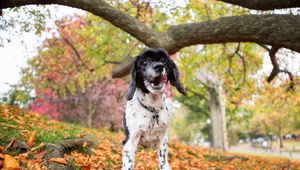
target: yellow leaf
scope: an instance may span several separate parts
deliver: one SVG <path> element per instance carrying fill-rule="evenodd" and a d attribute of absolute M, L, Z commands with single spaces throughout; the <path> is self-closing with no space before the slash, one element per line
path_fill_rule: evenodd
<path fill-rule="evenodd" d="M 83 148 L 84 148 L 88 146 L 87 142 L 84 142 L 83 144 Z"/>
<path fill-rule="evenodd" d="M 4 158 L 2 167 L 4 168 L 2 169 L 20 169 L 20 168 L 19 164 L 15 158 L 10 155 L 6 154 L 2 157 Z"/>
<path fill-rule="evenodd" d="M 40 143 L 39 146 L 34 147 L 30 149 L 30 152 L 34 152 L 36 150 L 41 148 L 45 146 L 45 143 Z"/>
<path fill-rule="evenodd" d="M 65 164 L 66 166 L 67 162 L 65 158 L 51 158 L 50 157 L 49 162 L 54 162 L 62 164 Z"/>
<path fill-rule="evenodd" d="M 31 148 L 35 145 L 36 131 L 33 131 L 29 133 L 27 141 L 27 145 Z"/>

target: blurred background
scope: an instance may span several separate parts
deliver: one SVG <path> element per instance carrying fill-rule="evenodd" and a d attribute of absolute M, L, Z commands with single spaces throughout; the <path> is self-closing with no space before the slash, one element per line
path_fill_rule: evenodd
<path fill-rule="evenodd" d="M 53 5 L 45 6 L 37 6 L 31 5 L 3 10 L 0 19 L 0 103 L 26 108 L 50 118 L 90 127 L 100 128 L 106 128 L 112 131 L 123 131 L 122 120 L 126 101 L 124 96 L 127 91 L 130 78 L 126 76 L 119 78 L 112 78 L 112 72 L 124 61 L 131 59 L 146 47 L 141 42 L 102 19 L 84 11 L 67 7 Z M 268 83 L 267 79 L 273 68 L 269 54 L 270 47 L 251 43 L 225 43 L 227 44 L 198 45 L 187 47 L 171 56 L 178 66 L 180 71 L 180 78 L 189 95 L 185 96 L 179 95 L 175 89 L 169 85 L 165 93 L 172 117 L 169 135 L 169 140 L 185 143 L 189 145 L 209 147 L 241 153 L 282 156 L 300 159 L 300 97 L 299 92 L 300 78 L 300 58 L 299 53 L 283 48 L 278 51 L 276 55 L 280 69 L 286 70 Z M 156 0 L 146 1 L 121 1 L 115 0 L 108 2 L 113 6 L 132 15 L 156 30 L 164 30 L 170 25 L 206 21 L 226 16 L 249 14 L 287 14 L 300 15 L 300 10 L 296 9 L 264 11 L 250 10 L 216 1 L 195 0 L 169 1 Z"/>

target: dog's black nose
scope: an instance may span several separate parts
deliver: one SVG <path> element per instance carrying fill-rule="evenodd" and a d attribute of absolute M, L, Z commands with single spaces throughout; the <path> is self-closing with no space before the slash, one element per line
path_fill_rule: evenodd
<path fill-rule="evenodd" d="M 165 66 L 161 63 L 157 63 L 152 66 L 155 71 L 158 72 L 162 72 L 164 67 Z"/>

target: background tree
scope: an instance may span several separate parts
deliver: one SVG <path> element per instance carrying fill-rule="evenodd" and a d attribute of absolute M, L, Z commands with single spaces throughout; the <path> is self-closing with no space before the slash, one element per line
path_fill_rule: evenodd
<path fill-rule="evenodd" d="M 211 117 L 212 126 L 211 130 L 212 134 L 212 146 L 217 149 L 226 151 L 228 148 L 227 134 L 226 121 L 225 110 L 226 108 L 225 93 L 223 89 L 223 85 L 222 82 L 218 76 L 214 73 L 209 72 L 208 73 L 207 68 L 201 68 L 197 73 L 196 77 L 203 86 L 205 87 L 209 94 L 209 98 L 207 101 L 211 114 L 210 119 Z"/>
<path fill-rule="evenodd" d="M 284 87 L 283 89 L 284 91 L 280 93 L 276 93 L 280 87 L 275 87 L 270 85 L 266 85 L 261 91 L 264 95 L 260 95 L 260 97 L 256 100 L 254 110 L 255 110 L 255 114 L 251 120 L 251 132 L 254 134 L 265 134 L 266 136 L 272 134 L 276 135 L 278 138 L 280 148 L 284 148 L 283 140 L 283 136 L 287 134 L 293 134 L 297 128 L 295 126 L 299 120 L 299 100 L 297 92 L 286 92 Z"/>
<path fill-rule="evenodd" d="M 212 45 L 201 47 L 203 48 L 196 47 L 185 49 L 179 54 L 179 66 L 184 78 L 184 82 L 188 92 L 188 97 L 178 97 L 179 101 L 185 104 L 191 110 L 195 110 L 191 114 L 199 115 L 198 118 L 198 125 L 200 125 L 199 121 L 210 121 L 209 127 L 212 128 L 211 125 L 219 125 L 225 127 L 214 131 L 224 132 L 221 135 L 212 131 L 207 131 L 204 133 L 211 133 L 211 135 L 215 137 L 209 139 L 218 138 L 219 146 L 218 148 L 227 148 L 226 144 L 227 142 L 226 137 L 227 133 L 226 128 L 227 127 L 231 133 L 228 137 L 228 143 L 233 145 L 236 141 L 236 137 L 240 131 L 234 131 L 234 125 L 244 119 L 240 117 L 239 118 L 238 113 L 244 110 L 244 102 L 251 99 L 251 95 L 256 92 L 255 86 L 256 82 L 255 78 L 251 76 L 257 72 L 260 67 L 262 61 L 258 54 L 262 52 L 259 47 L 253 44 L 228 44 L 224 45 Z M 205 73 L 200 76 L 201 81 L 197 80 L 197 71 L 199 68 L 206 68 Z M 218 119 L 212 119 L 213 113 L 217 114 L 217 117 L 224 117 L 219 121 L 214 121 Z M 214 104 L 222 103 L 218 110 L 221 112 L 216 112 L 213 102 Z M 220 92 L 222 98 L 220 98 L 213 92 Z M 210 80 L 207 73 L 209 73 L 214 80 Z M 227 119 L 225 122 L 225 110 Z M 208 129 L 204 125 L 203 130 Z M 192 100 L 187 99 L 192 98 Z M 214 102 L 214 100 L 219 102 Z"/>
<path fill-rule="evenodd" d="M 128 87 L 126 81 L 122 80 L 114 80 L 104 75 L 111 70 L 112 66 L 118 63 L 117 57 L 119 53 L 119 50 L 123 52 L 132 46 L 135 47 L 137 43 L 131 39 L 128 35 L 121 33 L 117 33 L 118 30 L 109 26 L 105 21 L 97 19 L 89 15 L 85 17 L 79 16 L 65 18 L 57 22 L 58 31 L 53 32 L 53 37 L 44 41 L 43 45 L 40 47 L 39 54 L 29 60 L 29 67 L 23 69 L 24 74 L 23 79 L 23 84 L 30 84 L 36 93 L 36 97 L 31 105 L 31 109 L 53 117 L 90 126 L 105 126 L 113 130 L 122 128 L 122 121 L 124 100 L 123 96 Z M 119 42 L 128 43 L 128 48 L 117 48 Z M 115 31 L 116 37 L 109 35 Z M 113 60 L 107 54 L 114 55 Z"/>

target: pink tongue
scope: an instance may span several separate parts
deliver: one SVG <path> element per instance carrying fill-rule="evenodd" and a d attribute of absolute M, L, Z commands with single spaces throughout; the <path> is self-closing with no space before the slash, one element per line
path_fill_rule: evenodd
<path fill-rule="evenodd" d="M 167 81 L 167 77 L 168 76 L 165 75 L 161 76 L 159 80 L 160 82 L 164 82 Z"/>
<path fill-rule="evenodd" d="M 158 84 L 162 83 L 167 82 L 167 76 L 165 75 L 157 77 L 156 77 L 153 82 L 153 83 L 157 85 Z"/>

